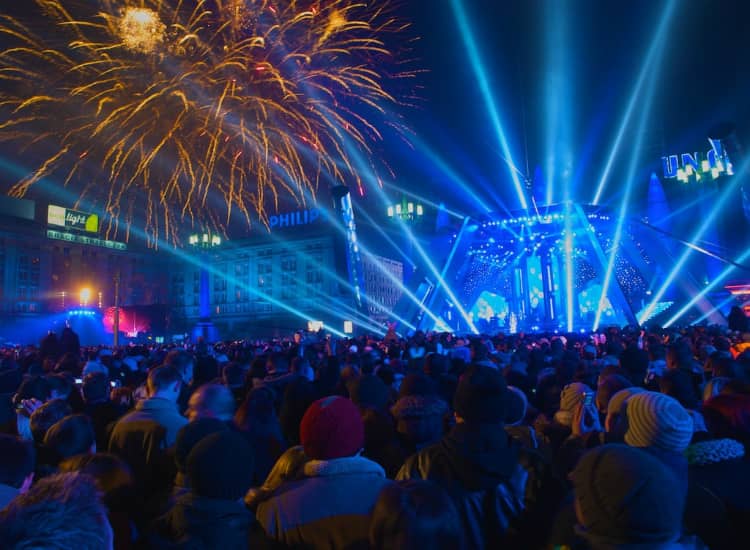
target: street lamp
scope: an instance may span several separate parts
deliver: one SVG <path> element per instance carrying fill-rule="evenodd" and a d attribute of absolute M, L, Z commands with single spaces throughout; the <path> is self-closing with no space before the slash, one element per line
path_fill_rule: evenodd
<path fill-rule="evenodd" d="M 210 250 L 219 246 L 222 244 L 222 240 L 219 236 L 207 231 L 190 235 L 188 241 L 190 245 L 199 251 L 200 267 L 199 321 L 193 332 L 195 337 L 201 337 L 206 341 L 214 341 L 218 339 L 218 333 L 211 321 L 210 286 L 210 279 L 208 269 L 210 259 L 209 254 Z"/>

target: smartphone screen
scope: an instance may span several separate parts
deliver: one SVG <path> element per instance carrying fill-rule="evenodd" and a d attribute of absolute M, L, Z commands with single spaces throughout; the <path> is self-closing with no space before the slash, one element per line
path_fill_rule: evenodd
<path fill-rule="evenodd" d="M 583 394 L 583 402 L 585 407 L 588 407 L 592 405 L 593 401 L 594 394 L 591 392 L 587 392 Z"/>

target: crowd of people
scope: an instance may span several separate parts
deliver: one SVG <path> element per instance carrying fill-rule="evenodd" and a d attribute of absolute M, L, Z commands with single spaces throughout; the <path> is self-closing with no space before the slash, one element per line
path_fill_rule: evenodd
<path fill-rule="evenodd" d="M 39 345 L 3 348 L 0 359 L 0 547 L 10 549 L 250 548 L 421 549 L 545 548 L 636 549 L 741 548 L 750 512 L 750 334 L 697 325 L 682 329 L 613 327 L 590 334 L 504 334 L 463 337 L 446 333 L 423 333 L 332 339 L 321 333 L 297 333 L 281 339 L 196 344 L 82 348 L 72 331 L 46 337 Z"/>

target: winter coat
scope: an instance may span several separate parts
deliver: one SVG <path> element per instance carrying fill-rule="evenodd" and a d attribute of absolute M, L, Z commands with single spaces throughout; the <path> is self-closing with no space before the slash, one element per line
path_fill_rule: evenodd
<path fill-rule="evenodd" d="M 389 483 L 381 466 L 366 458 L 355 456 L 329 460 L 311 460 L 304 465 L 304 474 L 302 478 L 283 483 L 269 498 L 258 505 L 256 517 L 269 537 L 284 545 L 299 548 L 351 549 L 368 547 L 369 517 L 381 489 Z"/>
<path fill-rule="evenodd" d="M 168 448 L 174 445 L 178 431 L 188 423 L 188 419 L 179 414 L 176 404 L 166 399 L 156 397 L 152 397 L 138 402 L 134 411 L 132 411 L 119 420 L 112 433 L 125 429 L 128 423 L 142 421 L 146 420 L 155 422 L 165 428 L 165 443 Z"/>
<path fill-rule="evenodd" d="M 446 489 L 456 505 L 466 537 L 467 548 L 534 548 L 542 545 L 546 536 L 545 529 L 564 492 L 564 485 L 553 476 L 551 469 L 538 453 L 524 448 L 506 433 L 502 425 L 459 423 L 438 443 L 426 448 L 409 458 L 399 472 L 397 479 L 424 479 L 434 481 Z"/>

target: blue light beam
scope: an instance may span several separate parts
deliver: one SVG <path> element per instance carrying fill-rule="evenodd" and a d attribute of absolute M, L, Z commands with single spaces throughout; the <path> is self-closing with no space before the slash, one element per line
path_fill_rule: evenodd
<path fill-rule="evenodd" d="M 509 164 L 513 164 L 511 151 L 500 118 L 499 112 L 494 100 L 492 89 L 477 45 L 472 32 L 466 11 L 463 4 L 462 0 L 451 0 L 454 15 L 476 79 L 478 84 L 499 145 L 503 155 L 508 160 Z M 529 209 L 522 183 L 514 169 L 509 170 L 520 205 L 524 210 Z"/>
<path fill-rule="evenodd" d="M 666 32 L 671 20 L 676 4 L 676 0 L 669 0 L 662 13 L 660 21 L 654 34 L 644 62 L 632 92 L 604 169 L 596 190 L 592 204 L 597 206 L 600 201 L 608 180 L 615 159 L 619 153 L 621 144 L 624 137 L 634 111 L 639 104 L 642 88 L 657 58 L 660 54 L 666 37 Z M 655 80 L 655 74 L 650 77 Z"/>

